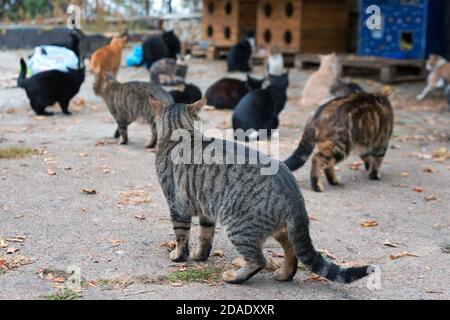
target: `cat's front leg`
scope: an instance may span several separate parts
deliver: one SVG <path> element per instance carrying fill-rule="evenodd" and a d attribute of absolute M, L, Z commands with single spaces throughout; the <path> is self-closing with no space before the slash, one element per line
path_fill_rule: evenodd
<path fill-rule="evenodd" d="M 174 220 L 177 218 L 172 217 L 173 227 L 175 233 L 176 239 L 176 245 L 175 249 L 171 251 L 170 255 L 170 259 L 175 262 L 183 262 L 187 260 L 189 256 L 189 237 L 190 233 L 191 221 L 186 221 Z"/>
<path fill-rule="evenodd" d="M 191 254 L 191 258 L 196 261 L 203 261 L 207 260 L 210 254 L 212 247 L 215 231 L 215 224 L 212 220 L 205 216 L 201 215 L 199 219 L 200 229 L 200 233 L 198 243 L 195 252 Z"/>
<path fill-rule="evenodd" d="M 416 96 L 416 100 L 423 100 L 431 90 L 432 89 L 428 84 L 423 90 L 421 93 Z"/>
<path fill-rule="evenodd" d="M 146 148 L 151 149 L 155 147 L 157 143 L 157 133 L 155 125 L 153 125 L 152 128 L 152 135 L 149 143 Z"/>
<path fill-rule="evenodd" d="M 119 136 L 120 134 L 119 144 L 124 145 L 128 144 L 128 137 L 127 130 L 127 126 L 123 125 L 119 125 Z"/>
<path fill-rule="evenodd" d="M 118 127 L 115 132 L 113 137 L 116 139 L 118 139 L 120 136 L 120 132 L 119 127 Z"/>
<path fill-rule="evenodd" d="M 310 177 L 311 175 L 311 181 L 310 181 L 312 189 L 317 192 L 322 192 L 324 191 L 324 187 L 321 181 L 320 176 L 322 171 L 324 159 L 319 153 L 315 154 L 312 160 L 311 172 Z"/>

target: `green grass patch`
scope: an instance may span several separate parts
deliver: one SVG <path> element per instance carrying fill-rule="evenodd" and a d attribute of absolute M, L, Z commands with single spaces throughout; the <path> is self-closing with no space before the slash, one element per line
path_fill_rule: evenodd
<path fill-rule="evenodd" d="M 178 282 L 199 282 L 206 281 L 215 282 L 219 280 L 221 276 L 221 269 L 215 267 L 207 266 L 203 268 L 199 268 L 187 269 L 182 271 L 180 270 L 176 271 L 169 275 L 168 280 L 173 283 Z"/>
<path fill-rule="evenodd" d="M 76 300 L 81 297 L 80 296 L 79 293 L 76 292 L 70 289 L 64 289 L 60 291 L 55 293 L 49 294 L 43 297 L 47 300 Z"/>
<path fill-rule="evenodd" d="M 26 147 L 14 146 L 8 146 L 10 147 L 0 148 L 0 159 L 18 159 L 30 156 L 35 155 L 38 153 L 36 150 Z"/>

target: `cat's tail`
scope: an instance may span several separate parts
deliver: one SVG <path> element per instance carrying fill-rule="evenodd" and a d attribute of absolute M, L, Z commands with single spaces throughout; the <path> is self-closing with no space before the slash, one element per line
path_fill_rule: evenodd
<path fill-rule="evenodd" d="M 27 69 L 27 65 L 24 59 L 22 57 L 20 60 L 20 67 L 21 67 L 19 76 L 17 80 L 17 86 L 23 88 L 24 82 L 26 79 Z"/>
<path fill-rule="evenodd" d="M 302 167 L 308 159 L 312 153 L 314 149 L 316 144 L 315 137 L 315 131 L 313 126 L 307 125 L 299 145 L 292 155 L 284 162 L 292 172 Z"/>
<path fill-rule="evenodd" d="M 302 263 L 314 273 L 329 280 L 336 282 L 345 284 L 353 282 L 365 277 L 376 271 L 373 266 L 347 267 L 343 267 L 335 264 L 327 259 L 317 252 L 313 246 L 309 233 L 309 220 L 299 216 L 288 221 L 288 228 L 289 238 L 292 242 L 296 256 Z"/>

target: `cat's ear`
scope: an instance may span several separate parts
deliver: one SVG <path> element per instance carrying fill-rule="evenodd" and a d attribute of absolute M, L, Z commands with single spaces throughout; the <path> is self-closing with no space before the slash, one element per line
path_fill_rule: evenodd
<path fill-rule="evenodd" d="M 194 104 L 187 105 L 187 109 L 192 112 L 194 113 L 198 113 L 207 103 L 207 99 L 205 98 L 202 99 L 198 101 L 193 103 Z"/>
<path fill-rule="evenodd" d="M 151 97 L 149 97 L 149 104 L 152 109 L 156 111 L 157 114 L 159 114 L 163 107 L 163 104 L 158 100 L 154 99 Z"/>

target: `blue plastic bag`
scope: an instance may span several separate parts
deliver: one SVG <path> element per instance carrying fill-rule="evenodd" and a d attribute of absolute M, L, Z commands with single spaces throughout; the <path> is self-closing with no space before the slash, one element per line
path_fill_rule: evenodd
<path fill-rule="evenodd" d="M 139 66 L 142 64 L 143 60 L 143 52 L 142 45 L 135 45 L 132 49 L 130 53 L 127 57 L 126 62 L 128 66 Z"/>

